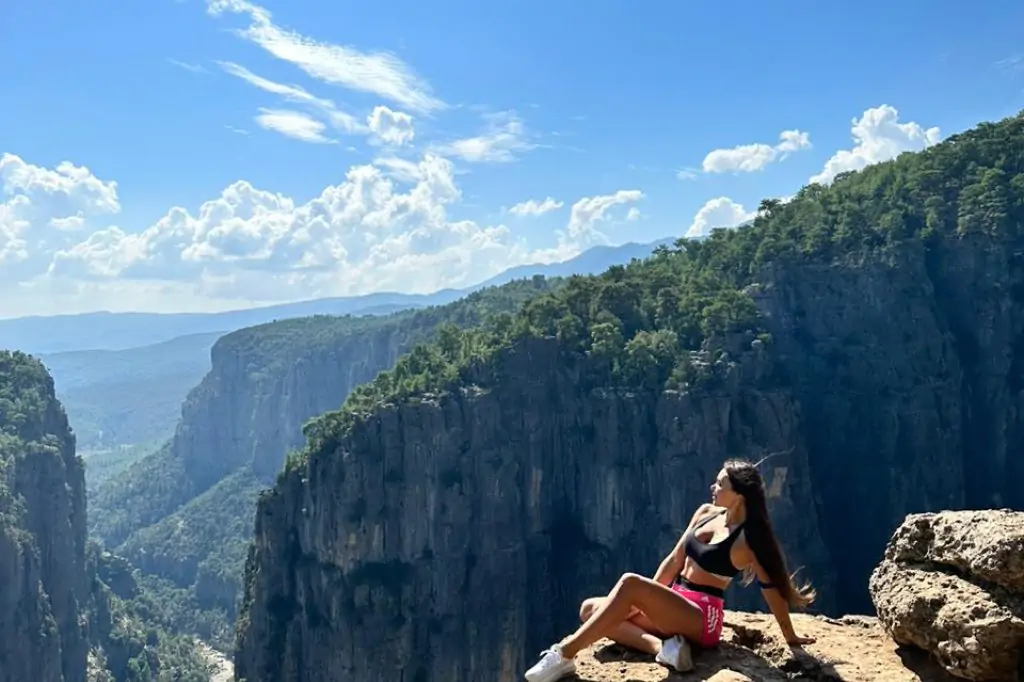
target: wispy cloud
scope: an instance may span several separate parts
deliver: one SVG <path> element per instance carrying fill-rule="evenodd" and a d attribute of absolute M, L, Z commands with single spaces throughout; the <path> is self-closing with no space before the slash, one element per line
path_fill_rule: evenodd
<path fill-rule="evenodd" d="M 311 143 L 328 144 L 336 143 L 336 140 L 325 137 L 323 133 L 326 127 L 323 123 L 301 112 L 289 110 L 269 109 L 261 108 L 260 113 L 254 119 L 262 128 L 275 131 L 293 139 Z"/>
<path fill-rule="evenodd" d="M 454 156 L 470 162 L 487 163 L 507 163 L 517 159 L 516 153 L 535 149 L 538 145 L 530 141 L 528 133 L 522 120 L 511 111 L 487 115 L 488 129 L 483 133 L 477 136 L 459 139 L 434 146 L 436 153 L 446 156 Z"/>
<path fill-rule="evenodd" d="M 207 69 L 200 64 L 187 63 L 173 58 L 167 58 L 167 62 L 179 68 L 189 71 L 193 73 L 206 74 L 210 73 Z"/>
<path fill-rule="evenodd" d="M 364 133 L 368 131 L 367 127 L 350 114 L 339 109 L 332 100 L 316 97 L 300 86 L 280 83 L 262 77 L 237 64 L 230 62 L 216 62 L 224 71 L 247 82 L 252 85 L 268 92 L 279 95 L 288 101 L 310 105 L 318 110 L 327 118 L 333 127 L 348 133 Z"/>
<path fill-rule="evenodd" d="M 433 95 L 429 84 L 415 74 L 411 68 L 395 55 L 385 52 L 364 53 L 352 47 L 321 42 L 279 26 L 273 22 L 271 12 L 246 0 L 207 0 L 208 13 L 215 16 L 228 12 L 248 15 L 251 24 L 236 34 L 256 44 L 277 58 L 296 65 L 310 76 L 324 82 L 358 91 L 375 94 L 417 112 L 429 112 L 446 107 L 445 103 Z"/>
<path fill-rule="evenodd" d="M 238 128 L 234 126 L 226 124 L 224 127 L 231 132 L 237 134 L 245 136 L 251 135 L 249 131 L 244 129 Z"/>
<path fill-rule="evenodd" d="M 995 62 L 994 67 L 1003 71 L 1014 75 L 1018 75 L 1024 73 L 1024 55 L 1020 54 L 1017 54 Z"/>

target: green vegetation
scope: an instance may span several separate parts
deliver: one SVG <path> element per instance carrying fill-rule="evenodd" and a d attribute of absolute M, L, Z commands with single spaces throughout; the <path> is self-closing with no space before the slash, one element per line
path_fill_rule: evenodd
<path fill-rule="evenodd" d="M 907 153 L 892 161 L 838 176 L 830 186 L 808 185 L 792 201 L 764 200 L 752 225 L 733 230 L 716 230 L 705 242 L 679 240 L 673 248 L 659 248 L 651 258 L 611 268 L 599 276 L 573 277 L 561 289 L 533 299 L 517 315 L 499 314 L 477 329 L 444 328 L 433 343 L 418 345 L 390 370 L 353 392 L 342 408 L 306 424 L 307 445 L 289 461 L 288 469 L 299 465 L 312 453 L 332 453 L 355 422 L 378 407 L 419 396 L 455 391 L 469 384 L 485 389 L 501 381 L 503 354 L 514 345 L 528 338 L 555 338 L 568 363 L 587 363 L 583 375 L 591 385 L 659 390 L 706 380 L 714 365 L 695 364 L 695 351 L 716 345 L 708 342 L 737 332 L 760 333 L 757 311 L 745 288 L 763 275 L 767 266 L 782 268 L 846 257 L 864 250 L 887 249 L 912 241 L 935 251 L 945 242 L 981 235 L 1019 246 L 1024 215 L 1024 113 L 996 124 L 986 123 L 920 153 Z"/>
<path fill-rule="evenodd" d="M 241 461 L 240 468 L 221 471 L 202 461 L 186 461 L 170 444 L 108 478 L 90 497 L 90 534 L 158 580 L 144 579 L 153 600 L 170 616 L 174 631 L 196 633 L 215 646 L 231 645 L 224 634 L 233 622 L 253 520 L 257 493 L 271 481 L 257 479 L 250 466 L 254 444 L 264 441 L 262 431 L 280 426 L 256 421 L 230 426 L 250 436 L 237 444 L 238 452 L 216 452 L 217 461 Z M 246 383 L 231 386 L 232 391 L 245 391 L 248 404 L 257 404 L 272 392 L 281 390 L 281 382 L 298 364 L 316 362 L 322 367 L 338 367 L 329 380 L 342 387 L 356 384 L 387 368 L 396 355 L 432 337 L 442 325 L 471 326 L 518 309 L 527 300 L 560 287 L 565 282 L 537 276 L 483 289 L 453 303 L 377 317 L 321 316 L 283 320 L 233 332 L 221 338 L 213 348 L 213 358 L 244 372 Z M 227 409 L 223 376 L 213 373 L 190 393 L 183 412 L 212 413 L 225 420 L 236 416 L 218 414 Z M 196 457 L 209 457 L 200 444 L 190 445 Z M 299 404 L 316 403 L 316 396 L 304 396 Z M 282 453 L 262 453 L 263 457 L 285 457 Z"/>
<path fill-rule="evenodd" d="M 438 328 L 447 323 L 461 328 L 474 326 L 493 316 L 516 311 L 526 301 L 538 295 L 558 288 L 565 280 L 538 277 L 516 280 L 500 286 L 483 289 L 451 303 L 412 310 L 407 310 L 384 316 L 338 317 L 320 315 L 279 321 L 243 329 L 224 336 L 216 345 L 214 353 L 244 358 L 251 380 L 274 376 L 298 357 L 309 356 L 314 350 L 335 348 L 348 338 L 386 336 L 399 348 L 409 348 L 432 337 Z"/>
<path fill-rule="evenodd" d="M 89 451 L 116 451 L 125 446 L 147 445 L 150 451 L 172 435 L 180 414 L 181 405 L 188 393 L 210 369 L 210 350 L 220 333 L 210 333 L 179 337 L 159 344 L 123 350 L 70 351 L 39 356 L 53 377 L 58 395 L 75 429 L 79 451 L 85 457 Z"/>
<path fill-rule="evenodd" d="M 135 445 L 122 445 L 104 449 L 78 451 L 85 463 L 86 486 L 90 497 L 109 480 L 119 475 L 131 466 L 159 448 L 157 444 L 147 443 Z"/>
<path fill-rule="evenodd" d="M 169 620 L 151 601 L 137 598 L 141 595 L 116 558 L 102 554 L 94 544 L 87 548 L 86 566 L 77 568 L 71 556 L 58 560 L 69 573 L 83 569 L 92 584 L 88 595 L 79 595 L 80 614 L 89 621 L 90 679 L 99 682 L 208 682 L 207 664 L 190 637 L 169 635 L 161 625 Z M 39 543 L 47 541 L 27 529 L 25 521 L 33 491 L 15 488 L 15 470 L 29 459 L 45 457 L 65 458 L 65 466 L 39 469 L 43 471 L 67 471 L 67 488 L 70 495 L 80 494 L 84 473 L 66 462 L 82 466 L 81 459 L 73 454 L 73 439 L 54 394 L 53 383 L 43 364 L 24 353 L 1 351 L 0 356 L 0 547 L 13 548 L 24 557 L 40 554 Z M 31 611 L 17 614 L 11 632 L 17 637 L 37 637 L 43 640 L 58 636 L 57 626 L 46 603 L 49 598 L 40 586 L 28 585 L 34 592 L 30 595 L 3 592 L 27 587 L 19 582 L 0 586 L 0 594 L 6 603 L 25 604 L 38 600 Z M 33 515 L 45 514 L 48 510 L 36 500 L 31 506 Z M 25 630 L 37 621 L 42 631 L 34 634 Z M 125 593 L 116 596 L 104 577 Z M 77 580 L 73 575 L 65 577 L 65 584 Z M 53 543 L 51 551 L 68 545 Z M 59 532 L 56 522 L 50 532 Z"/>
<path fill-rule="evenodd" d="M 90 617 L 94 670 L 90 679 L 94 682 L 209 682 L 208 663 L 191 635 L 171 634 L 166 629 L 170 619 L 161 602 L 153 600 L 148 592 L 135 583 L 136 572 L 133 576 L 123 560 L 103 552 L 95 544 L 89 543 L 89 573 L 94 576 L 92 585 L 93 601 Z M 117 576 L 116 586 L 129 594 L 118 595 L 99 576 Z"/>
<path fill-rule="evenodd" d="M 193 586 L 204 603 L 228 622 L 233 618 L 249 540 L 252 532 L 255 503 L 263 486 L 248 468 L 226 478 L 170 515 L 132 535 L 117 551 L 132 560 L 138 557 L 137 565 L 151 573 L 166 577 L 180 588 Z"/>

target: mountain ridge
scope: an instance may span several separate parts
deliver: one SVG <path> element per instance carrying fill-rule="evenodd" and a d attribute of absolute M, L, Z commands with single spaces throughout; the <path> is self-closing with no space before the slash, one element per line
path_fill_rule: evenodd
<path fill-rule="evenodd" d="M 657 246 L 671 243 L 673 238 L 664 238 L 648 243 L 627 242 L 621 245 L 593 247 L 564 262 L 516 266 L 480 283 L 460 289 L 447 288 L 428 294 L 410 294 L 391 292 L 376 292 L 363 295 L 321 298 L 210 313 L 163 313 L 98 311 L 82 313 L 0 319 L 0 347 L 16 348 L 34 354 L 51 354 L 81 350 L 123 350 L 156 344 L 177 337 L 203 333 L 231 331 L 276 320 L 321 314 L 340 315 L 388 314 L 397 310 L 449 303 L 481 289 L 532 275 L 559 276 L 570 274 L 588 274 L 595 270 L 602 270 L 615 262 L 650 253 Z M 575 273 L 582 266 L 583 272 Z"/>

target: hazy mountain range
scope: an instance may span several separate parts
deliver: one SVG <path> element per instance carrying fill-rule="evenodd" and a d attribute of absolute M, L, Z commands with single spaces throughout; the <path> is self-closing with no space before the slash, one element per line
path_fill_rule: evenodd
<path fill-rule="evenodd" d="M 448 289 L 429 294 L 374 293 L 361 296 L 329 298 L 219 313 L 92 313 L 0 319 L 0 348 L 23 350 L 38 356 L 53 376 L 59 398 L 67 410 L 82 450 L 89 451 L 143 444 L 154 446 L 171 436 L 180 413 L 180 407 L 189 390 L 198 383 L 210 368 L 210 348 L 223 333 L 275 320 L 320 314 L 383 315 L 407 309 L 448 303 L 480 289 L 535 275 L 550 277 L 600 273 L 612 265 L 648 256 L 658 245 L 673 243 L 673 238 L 650 243 L 594 247 L 562 263 L 517 266 L 465 290 Z"/>

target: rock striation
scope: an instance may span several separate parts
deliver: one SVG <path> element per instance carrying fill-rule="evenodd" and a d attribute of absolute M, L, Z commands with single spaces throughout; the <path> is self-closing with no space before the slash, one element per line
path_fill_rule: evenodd
<path fill-rule="evenodd" d="M 871 576 L 870 589 L 880 621 L 896 642 L 917 647 L 932 654 L 950 673 L 967 680 L 1016 682 L 1024 676 L 1024 513 L 1007 510 L 982 510 L 910 515 L 892 536 L 883 560 Z"/>
<path fill-rule="evenodd" d="M 338 408 L 354 388 L 371 380 L 419 342 L 431 339 L 443 324 L 474 325 L 486 315 L 516 310 L 524 301 L 557 285 L 559 281 L 535 277 L 480 291 L 447 305 L 377 317 L 343 317 L 321 316 L 285 320 L 244 329 L 222 336 L 211 348 L 211 370 L 185 400 L 174 438 L 158 451 L 106 483 L 91 500 L 91 534 L 144 570 L 191 590 L 201 604 L 234 614 L 258 490 L 272 483 L 289 451 L 303 445 L 303 423 L 323 412 Z"/>
<path fill-rule="evenodd" d="M 729 454 L 742 451 L 755 456 L 790 450 L 766 466 L 771 508 L 792 561 L 814 575 L 826 605 L 832 597 L 831 562 L 810 510 L 816 505 L 799 432 L 800 412 L 786 391 L 774 388 L 761 350 L 740 355 L 718 390 L 703 394 L 622 392 L 584 389 L 578 369 L 566 365 L 554 340 L 533 340 L 514 349 L 505 360 L 505 369 L 514 379 L 483 393 L 470 392 L 389 406 L 359 425 L 340 451 L 311 459 L 307 468 L 289 472 L 261 499 L 247 572 L 246 618 L 240 624 L 236 669 L 239 679 L 318 682 L 354 677 L 366 681 L 406 679 L 458 682 L 510 677 L 526 668 L 526 657 L 572 626 L 582 599 L 607 592 L 622 571 L 653 573 L 699 504 L 708 500 L 708 486 Z M 749 607 L 762 603 L 755 589 L 735 590 L 730 595 L 731 605 Z"/>

